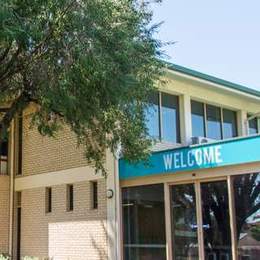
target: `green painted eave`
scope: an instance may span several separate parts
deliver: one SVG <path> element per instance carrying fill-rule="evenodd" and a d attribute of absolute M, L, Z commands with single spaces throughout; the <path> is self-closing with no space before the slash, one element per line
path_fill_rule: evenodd
<path fill-rule="evenodd" d="M 207 81 L 213 83 L 226 87 L 230 89 L 238 91 L 244 93 L 258 97 L 260 97 L 260 91 L 255 90 L 245 86 L 228 81 L 222 79 L 206 74 L 178 65 L 166 62 L 167 69 L 177 72 L 190 76 Z"/>

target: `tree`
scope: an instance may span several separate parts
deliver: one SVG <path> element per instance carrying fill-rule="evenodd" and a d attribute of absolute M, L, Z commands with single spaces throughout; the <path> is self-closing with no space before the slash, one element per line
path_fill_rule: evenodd
<path fill-rule="evenodd" d="M 86 157 L 88 161 L 94 161 L 96 169 L 105 172 L 104 163 L 104 150 L 108 148 L 114 153 L 119 144 L 126 159 L 134 161 L 146 158 L 150 142 L 147 138 L 147 131 L 144 121 L 145 102 L 148 94 L 155 89 L 155 82 L 160 78 L 162 65 L 159 60 L 161 43 L 152 36 L 157 27 L 150 25 L 152 16 L 148 3 L 144 1 L 131 0 L 12 0 L 6 0 L 1 4 L 0 25 L 0 104 L 7 104 L 1 120 L 2 132 L 8 128 L 14 116 L 20 113 L 32 102 L 37 108 L 32 118 L 32 122 L 43 135 L 54 136 L 57 131 L 63 124 L 67 124 L 76 135 L 80 144 L 84 144 L 86 149 Z"/>

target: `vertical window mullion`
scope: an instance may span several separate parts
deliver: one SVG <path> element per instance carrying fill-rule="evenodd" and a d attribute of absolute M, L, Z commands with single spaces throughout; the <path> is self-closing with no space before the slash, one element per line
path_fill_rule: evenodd
<path fill-rule="evenodd" d="M 236 226 L 235 209 L 234 198 L 234 194 L 233 181 L 231 178 L 231 176 L 228 176 L 227 182 L 228 186 L 229 208 L 230 224 L 231 239 L 232 259 L 236 260 L 237 258 L 237 241 Z"/>
<path fill-rule="evenodd" d="M 201 182 L 197 181 L 193 184 L 195 185 L 196 203 L 197 222 L 198 241 L 199 253 L 199 258 L 200 260 L 204 260 L 205 259 L 204 250 L 204 242 L 203 227 L 202 210 L 202 206 L 201 201 L 202 203 L 201 190 L 200 183 Z"/>
<path fill-rule="evenodd" d="M 220 114 L 221 128 L 221 139 L 224 139 L 224 133 L 223 118 L 223 109 L 222 108 L 218 108 L 220 109 Z"/>
<path fill-rule="evenodd" d="M 206 105 L 207 104 L 203 103 L 204 107 L 204 123 L 205 133 L 205 137 L 208 137 L 207 120 L 207 116 Z"/>
<path fill-rule="evenodd" d="M 170 192 L 170 188 L 168 184 L 166 182 L 164 185 L 164 191 L 165 209 L 165 227 L 166 241 L 167 249 L 166 247 L 166 252 L 167 260 L 172 260 L 173 258 L 173 254 L 172 249 L 173 251 L 172 242 L 172 231 L 171 212 L 171 205 Z"/>
<path fill-rule="evenodd" d="M 163 139 L 162 135 L 163 131 L 163 124 L 162 119 L 163 121 L 162 116 L 162 97 L 161 92 L 158 92 L 159 98 L 159 108 L 158 106 L 159 112 L 159 123 L 158 121 L 159 125 L 159 140 L 162 141 Z"/>

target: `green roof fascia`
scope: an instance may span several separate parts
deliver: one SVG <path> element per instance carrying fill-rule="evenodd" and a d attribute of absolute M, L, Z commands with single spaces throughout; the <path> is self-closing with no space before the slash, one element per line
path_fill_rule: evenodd
<path fill-rule="evenodd" d="M 234 90 L 242 92 L 248 94 L 258 97 L 260 97 L 260 91 L 255 90 L 244 86 L 239 84 L 234 83 L 209 75 L 191 69 L 178 65 L 167 62 L 165 62 L 167 68 L 176 72 L 178 72 L 194 77 L 211 82 L 217 84 L 221 85 Z"/>

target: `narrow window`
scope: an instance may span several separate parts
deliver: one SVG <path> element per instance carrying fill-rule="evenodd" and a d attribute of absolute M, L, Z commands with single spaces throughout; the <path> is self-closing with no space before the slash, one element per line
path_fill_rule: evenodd
<path fill-rule="evenodd" d="M 46 213 L 48 213 L 52 212 L 52 189 L 51 187 L 47 187 L 45 192 L 46 206 Z"/>
<path fill-rule="evenodd" d="M 159 117 L 160 119 L 159 112 L 159 94 L 160 93 L 157 92 L 153 93 L 149 96 L 148 103 L 145 113 L 146 126 L 148 130 L 148 133 L 149 137 L 157 139 L 159 139 L 160 134 L 159 125 Z"/>
<path fill-rule="evenodd" d="M 92 207 L 93 209 L 97 209 L 98 207 L 98 186 L 97 181 L 93 181 L 92 183 L 91 181 L 92 197 Z"/>
<path fill-rule="evenodd" d="M 249 134 L 249 135 L 253 135 L 258 133 L 258 122 L 257 118 L 252 118 L 254 119 L 249 120 L 248 124 L 249 130 L 248 128 Z M 247 116 L 250 117 L 250 115 Z"/>
<path fill-rule="evenodd" d="M 177 96 L 170 95 L 162 92 L 161 96 L 162 102 L 161 106 L 162 114 L 162 128 L 161 133 L 162 131 L 162 140 L 173 143 L 180 143 L 180 139 L 179 118 L 179 101 Z"/>
<path fill-rule="evenodd" d="M 67 185 L 67 211 L 73 211 L 74 207 L 74 196 L 73 185 Z"/>
<path fill-rule="evenodd" d="M 221 122 L 221 112 L 220 108 L 217 107 L 212 105 L 208 105 L 206 106 L 207 114 L 207 137 L 210 138 L 218 140 L 222 139 Z"/>
<path fill-rule="evenodd" d="M 18 163 L 17 171 L 17 175 L 21 175 L 22 173 L 22 158 L 23 142 L 23 115 L 22 112 L 19 116 L 18 121 L 18 158 L 17 165 Z"/>
<path fill-rule="evenodd" d="M 237 124 L 236 113 L 237 112 L 226 109 L 223 109 L 223 137 L 224 139 L 229 138 L 235 137 L 238 135 L 237 132 Z"/>
<path fill-rule="evenodd" d="M 196 101 L 191 101 L 191 105 L 192 121 L 192 136 L 195 137 L 200 137 L 198 136 L 204 137 L 206 136 L 205 131 L 205 119 L 204 108 L 204 104 Z"/>

